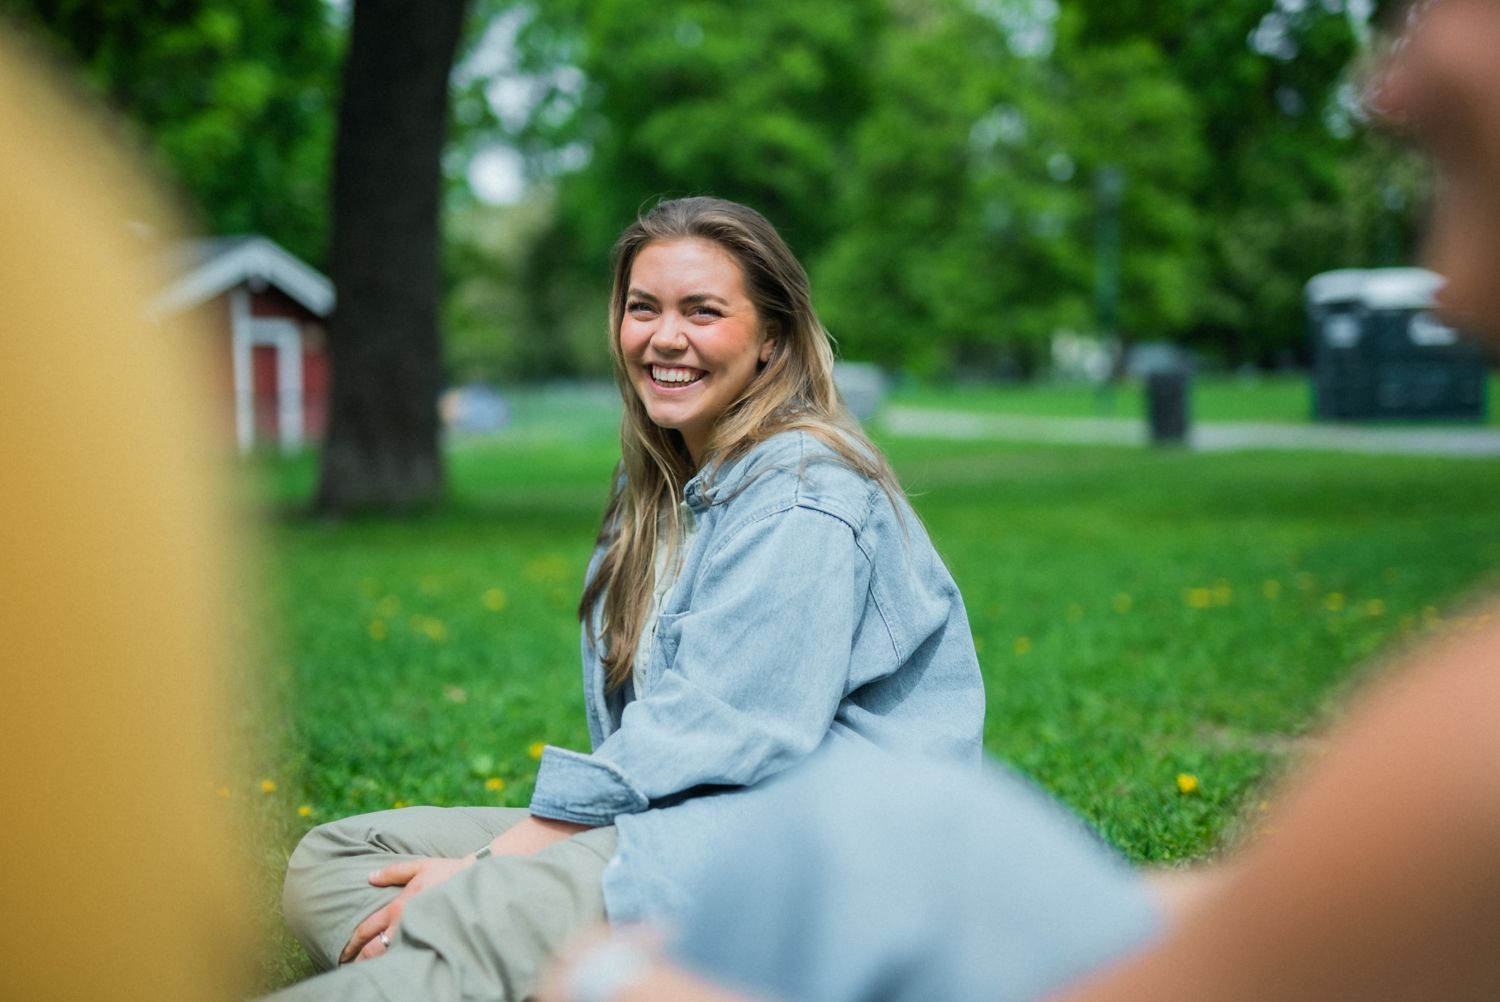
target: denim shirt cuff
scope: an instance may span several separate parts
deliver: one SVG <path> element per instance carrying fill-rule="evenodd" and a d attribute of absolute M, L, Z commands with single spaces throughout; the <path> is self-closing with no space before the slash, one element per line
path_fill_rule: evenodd
<path fill-rule="evenodd" d="M 616 766 L 597 757 L 547 745 L 540 761 L 534 792 L 529 807 L 531 813 L 542 817 L 594 826 L 612 824 L 616 815 L 634 813 L 644 810 L 649 806 L 649 799 L 633 786 Z"/>

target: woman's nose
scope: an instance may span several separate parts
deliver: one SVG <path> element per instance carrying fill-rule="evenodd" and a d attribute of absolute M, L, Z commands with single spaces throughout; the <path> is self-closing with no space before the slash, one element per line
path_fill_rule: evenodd
<path fill-rule="evenodd" d="M 682 318 L 672 313 L 664 313 L 652 334 L 652 345 L 660 351 L 679 351 L 684 349 L 687 344 Z"/>

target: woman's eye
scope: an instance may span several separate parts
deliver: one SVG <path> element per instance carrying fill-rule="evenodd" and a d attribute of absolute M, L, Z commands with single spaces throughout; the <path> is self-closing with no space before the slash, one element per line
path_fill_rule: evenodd
<path fill-rule="evenodd" d="M 692 312 L 694 316 L 717 318 L 722 316 L 722 312 L 716 308 L 704 305 L 695 306 Z"/>
<path fill-rule="evenodd" d="M 627 304 L 626 311 L 632 314 L 645 313 L 651 312 L 652 307 L 648 304 L 640 301 L 635 301 Z"/>

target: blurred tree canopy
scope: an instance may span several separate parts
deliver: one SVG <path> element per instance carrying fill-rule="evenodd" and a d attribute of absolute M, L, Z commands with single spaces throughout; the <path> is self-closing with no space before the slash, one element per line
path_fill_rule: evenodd
<path fill-rule="evenodd" d="M 1049 337 L 1059 331 L 1187 342 L 1228 363 L 1287 361 L 1303 351 L 1302 286 L 1311 274 L 1334 267 L 1405 263 L 1423 193 L 1421 171 L 1408 155 L 1368 131 L 1359 115 L 1357 69 L 1383 5 L 1375 0 L 846 0 L 834 4 L 619 0 L 477 0 L 451 83 L 453 111 L 446 158 L 444 309 L 450 377 L 504 379 L 600 374 L 608 369 L 602 336 L 608 246 L 634 214 L 659 197 L 709 192 L 745 201 L 769 215 L 808 266 L 819 306 L 847 356 L 932 374 L 1026 374 L 1046 362 Z M 346 17 L 329 0 L 0 0 L 83 63 L 93 84 L 129 113 L 148 144 L 197 199 L 217 231 L 262 230 L 317 263 L 327 244 L 327 176 Z M 485 206 L 468 187 L 473 159 L 498 146 L 524 161 L 529 182 L 520 203 Z M 1117 206 L 1101 192 L 1120 178 Z"/>
<path fill-rule="evenodd" d="M 1190 342 L 1229 363 L 1283 361 L 1302 350 L 1302 284 L 1326 268 L 1403 263 L 1409 251 L 1421 177 L 1405 154 L 1371 136 L 1360 121 L 1354 72 L 1379 4 L 1357 0 L 1192 0 L 1168 5 L 1132 0 L 862 0 L 836 5 L 754 5 L 696 0 L 663 11 L 645 0 L 567 0 L 538 7 L 517 38 L 528 69 L 542 80 L 569 66 L 582 84 L 550 88 L 511 136 L 557 193 L 546 270 L 529 284 L 536 318 L 560 316 L 542 307 L 545 297 L 602 300 L 605 247 L 637 210 L 658 197 L 706 191 L 745 200 L 770 216 L 810 267 L 818 303 L 846 355 L 929 373 L 992 375 L 1029 372 L 1046 354 L 1048 337 L 1061 330 Z M 1119 236 L 1117 314 L 1100 318 L 1100 235 L 1105 211 Z M 1099 192 L 1103 175 L 1124 180 L 1117 211 L 1105 207 Z M 580 167 L 557 169 L 560 150 L 575 150 Z"/>
<path fill-rule="evenodd" d="M 139 134 L 142 146 L 190 192 L 208 228 L 219 233 L 265 232 L 305 259 L 322 263 L 328 240 L 328 175 L 338 68 L 345 39 L 332 7 L 320 0 L 0 0 L 0 12 L 31 28 L 69 61 L 81 65 L 88 85 L 125 114 Z"/>

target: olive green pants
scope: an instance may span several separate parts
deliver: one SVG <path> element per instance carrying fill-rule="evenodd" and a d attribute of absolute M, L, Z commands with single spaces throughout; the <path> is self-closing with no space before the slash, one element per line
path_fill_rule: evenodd
<path fill-rule="evenodd" d="M 479 999 L 519 1002 L 534 988 L 548 958 L 575 933 L 605 918 L 600 879 L 616 843 L 613 826 L 589 830 L 552 845 L 534 856 L 490 857 L 412 898 L 404 909 L 387 954 L 342 966 L 276 993 L 275 1000 L 446 1000 Z M 367 878 L 372 871 L 402 860 L 428 856 L 457 857 L 470 853 L 527 816 L 525 809 L 414 807 L 351 817 L 309 831 L 290 858 L 282 903 L 288 924 L 318 966 L 332 969 L 357 924 L 395 897 L 400 888 L 370 886 Z"/>

